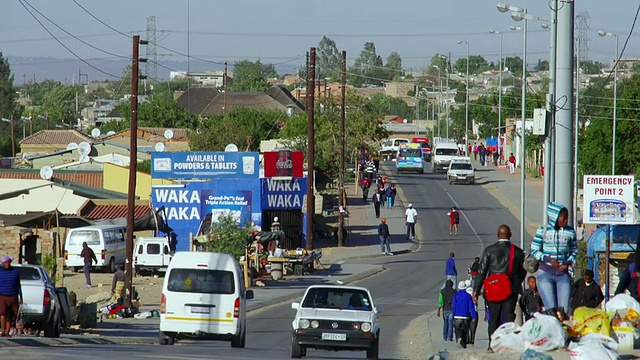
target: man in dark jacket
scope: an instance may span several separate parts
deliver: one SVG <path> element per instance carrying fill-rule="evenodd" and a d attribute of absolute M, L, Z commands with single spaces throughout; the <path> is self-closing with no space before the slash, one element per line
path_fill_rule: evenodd
<path fill-rule="evenodd" d="M 380 223 L 378 227 L 378 234 L 380 238 L 381 250 L 382 253 L 386 255 L 393 255 L 390 248 L 389 241 L 390 233 L 388 225 L 386 223 L 386 218 L 382 218 Z"/>
<path fill-rule="evenodd" d="M 591 308 L 597 308 L 604 299 L 604 297 L 601 288 L 594 280 L 594 272 L 589 269 L 583 270 L 583 278 L 576 281 L 572 287 L 571 309 L 574 311 L 579 307 L 585 306 Z"/>
<path fill-rule="evenodd" d="M 377 189 L 373 195 L 372 198 L 375 211 L 376 218 L 380 218 L 380 208 L 382 204 L 385 200 L 384 197 L 384 193 L 381 189 Z"/>
<path fill-rule="evenodd" d="M 623 270 L 620 276 L 620 280 L 614 294 L 617 295 L 625 292 L 625 290 L 628 291 L 630 296 L 632 296 L 635 300 L 639 300 L 639 291 L 638 287 L 639 285 L 638 280 L 640 279 L 637 275 L 636 268 L 636 263 L 634 262 L 627 267 Z"/>
<path fill-rule="evenodd" d="M 82 250 L 80 255 L 84 261 L 84 273 L 86 281 L 86 287 L 91 288 L 92 286 L 90 276 L 91 267 L 93 262 L 97 263 L 97 259 L 94 251 L 88 246 L 87 242 L 82 242 Z"/>
<path fill-rule="evenodd" d="M 453 283 L 451 280 L 447 280 L 445 284 L 445 288 L 440 291 L 439 298 L 439 306 L 437 311 L 437 315 L 439 318 L 442 312 L 443 322 L 444 320 L 443 329 L 443 339 L 446 341 L 453 341 L 453 322 L 452 306 L 453 298 L 456 292 L 453 287 Z"/>
<path fill-rule="evenodd" d="M 474 290 L 474 300 L 477 300 L 481 293 L 484 281 L 489 275 L 496 274 L 507 274 L 511 282 L 511 294 L 507 299 L 498 302 L 488 301 L 487 305 L 490 311 L 491 315 L 488 326 L 490 335 L 503 323 L 512 322 L 515 320 L 515 310 L 518 295 L 522 293 L 522 283 L 526 275 L 526 271 L 523 266 L 525 256 L 523 250 L 510 243 L 511 233 L 509 226 L 503 224 L 498 229 L 497 237 L 498 241 L 485 249 L 481 258 L 480 270 L 477 279 Z M 508 271 L 509 267 L 511 246 L 514 248 L 514 252 L 511 275 Z"/>
<path fill-rule="evenodd" d="M 528 280 L 527 280 L 529 288 L 525 290 L 522 296 L 520 297 L 519 304 L 526 321 L 532 318 L 534 313 L 542 311 L 543 303 L 537 288 L 536 280 L 535 276 L 529 276 Z"/>

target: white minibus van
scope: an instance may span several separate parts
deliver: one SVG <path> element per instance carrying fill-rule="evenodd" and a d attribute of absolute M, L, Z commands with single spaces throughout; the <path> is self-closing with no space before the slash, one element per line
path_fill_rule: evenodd
<path fill-rule="evenodd" d="M 65 245 L 65 266 L 69 268 L 74 268 L 75 271 L 80 271 L 84 265 L 84 259 L 80 256 L 83 242 L 87 242 L 88 246 L 94 251 L 98 262 L 91 266 L 101 267 L 112 272 L 116 272 L 116 264 L 125 264 L 126 254 L 126 245 L 125 241 L 126 233 L 126 228 L 121 226 L 107 225 L 98 225 L 70 229 L 67 233 Z"/>
<path fill-rule="evenodd" d="M 176 252 L 170 263 L 163 284 L 161 302 L 159 344 L 164 345 L 173 345 L 177 339 L 201 339 L 230 341 L 233 348 L 244 348 L 246 336 L 246 299 L 253 299 L 253 290 L 245 290 L 241 267 L 230 254 L 203 252 Z"/>

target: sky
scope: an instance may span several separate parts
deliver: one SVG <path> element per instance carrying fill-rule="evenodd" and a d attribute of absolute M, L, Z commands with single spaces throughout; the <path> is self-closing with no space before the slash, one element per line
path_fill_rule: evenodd
<path fill-rule="evenodd" d="M 318 1 L 278 0 L 273 1 L 255 0 L 214 1 L 206 0 L 74 0 L 97 18 L 126 36 L 111 29 L 93 18 L 72 0 L 1 0 L 0 5 L 0 49 L 5 56 L 75 58 L 71 52 L 90 63 L 92 59 L 131 58 L 131 35 L 137 34 L 146 39 L 147 16 L 155 16 L 158 63 L 187 60 L 186 54 L 218 63 L 260 59 L 265 63 L 301 65 L 305 60 L 305 53 L 325 35 L 336 41 L 339 50 L 347 50 L 348 64 L 353 63 L 367 41 L 374 42 L 378 53 L 384 59 L 394 50 L 401 55 L 405 70 L 423 70 L 435 53 L 451 54 L 453 60 L 466 56 L 466 45 L 458 45 L 457 40 L 468 41 L 470 55 L 481 55 L 489 61 L 498 61 L 500 48 L 499 37 L 488 33 L 490 29 L 504 32 L 503 56 L 522 56 L 522 32 L 509 31 L 510 26 L 523 26 L 496 8 L 497 1 L 473 0 L 444 1 L 406 0 L 393 1 L 373 0 L 322 0 Z M 615 54 L 615 38 L 597 36 L 600 29 L 619 34 L 620 51 L 630 32 L 640 0 L 585 0 L 576 2 L 575 14 L 587 12 L 591 18 L 587 34 L 590 39 L 588 57 L 608 64 Z M 529 22 L 527 63 L 532 67 L 540 58 L 549 59 L 549 33 L 537 22 Z M 547 0 L 519 0 L 508 4 L 527 8 L 530 14 L 549 19 L 551 11 Z M 636 28 L 622 58 L 640 57 L 640 44 Z M 24 9 L 23 4 L 68 48 L 62 46 Z M 91 44 L 94 48 L 82 43 L 55 26 L 52 22 L 79 39 Z M 146 54 L 143 46 L 140 54 Z M 212 63 L 212 68 L 220 68 Z"/>

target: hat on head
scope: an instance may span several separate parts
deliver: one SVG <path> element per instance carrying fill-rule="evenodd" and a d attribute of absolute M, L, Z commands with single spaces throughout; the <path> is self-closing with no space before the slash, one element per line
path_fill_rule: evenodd
<path fill-rule="evenodd" d="M 273 221 L 276 222 L 278 222 L 279 221 L 278 217 L 274 217 Z"/>
<path fill-rule="evenodd" d="M 381 222 L 386 223 L 386 218 L 382 217 L 384 218 L 381 218 Z"/>
<path fill-rule="evenodd" d="M 466 281 L 465 279 L 465 285 L 468 287 L 472 286 L 471 285 L 471 280 L 467 279 Z"/>
<path fill-rule="evenodd" d="M 414 206 L 410 203 L 409 205 L 408 203 L 408 207 L 411 208 Z"/>
<path fill-rule="evenodd" d="M 463 290 L 467 288 L 466 282 L 464 281 L 460 281 L 458 285 L 458 288 L 459 290 Z"/>
<path fill-rule="evenodd" d="M 4 256 L 2 259 L 2 263 L 4 264 L 6 262 L 11 262 L 15 259 L 12 257 L 8 256 Z"/>

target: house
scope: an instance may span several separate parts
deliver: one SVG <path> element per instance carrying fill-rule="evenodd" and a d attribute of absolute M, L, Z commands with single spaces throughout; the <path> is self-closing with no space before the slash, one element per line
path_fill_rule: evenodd
<path fill-rule="evenodd" d="M 101 188 L 103 187 L 103 176 L 102 171 L 66 170 L 59 170 L 55 169 L 53 177 L 55 178 L 70 182 Z M 38 169 L 6 169 L 0 170 L 0 179 L 42 180 Z"/>
<path fill-rule="evenodd" d="M 77 151 L 67 150 L 68 146 L 73 143 L 78 144 L 85 142 L 92 144 L 94 139 L 76 130 L 69 129 L 67 130 L 42 130 L 32 135 L 25 138 L 19 142 L 20 150 L 23 158 L 31 163 L 32 168 L 40 168 L 46 165 L 58 165 L 77 160 L 79 156 Z"/>
<path fill-rule="evenodd" d="M 215 71 L 170 71 L 170 80 L 182 78 L 190 78 L 205 86 L 221 87 L 224 86 L 224 76 L 225 72 L 221 70 Z M 233 78 L 233 72 L 227 70 L 227 82 Z"/>
<path fill-rule="evenodd" d="M 179 107 L 186 109 L 193 115 L 206 116 L 202 114 L 204 110 L 220 92 L 215 87 L 192 87 L 185 91 L 174 94 L 174 98 L 177 94 L 176 100 Z"/>
<path fill-rule="evenodd" d="M 94 122 L 104 122 L 99 120 L 106 117 L 113 111 L 117 102 L 116 100 L 99 99 L 92 102 L 91 105 L 86 107 L 81 110 L 81 115 L 85 121 Z"/>
<path fill-rule="evenodd" d="M 146 160 L 150 159 L 150 153 L 156 151 L 155 147 L 159 143 L 164 144 L 164 151 L 172 152 L 175 151 L 189 151 L 188 129 L 171 129 L 174 136 L 170 139 L 165 138 L 164 134 L 168 128 L 139 127 L 137 131 L 137 141 L 138 159 L 142 160 Z M 128 129 L 105 137 L 94 146 L 95 152 L 94 156 L 109 155 L 117 154 L 122 155 L 129 156 L 130 137 L 131 131 Z"/>

